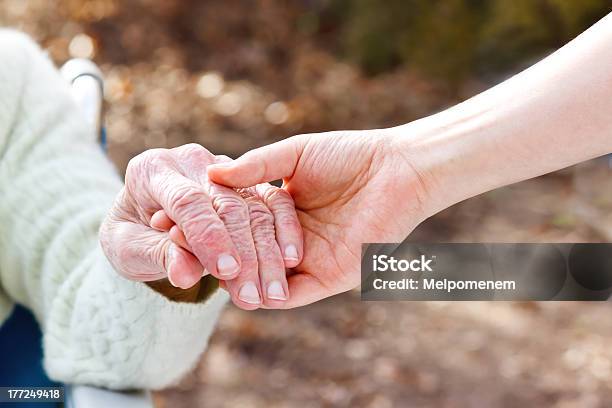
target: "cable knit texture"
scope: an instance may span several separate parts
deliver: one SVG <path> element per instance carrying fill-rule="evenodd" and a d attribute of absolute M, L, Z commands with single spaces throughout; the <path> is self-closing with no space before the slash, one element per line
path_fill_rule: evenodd
<path fill-rule="evenodd" d="M 112 270 L 98 244 L 98 229 L 121 185 L 119 177 L 96 143 L 94 133 L 83 120 L 69 93 L 69 89 L 42 51 L 23 34 L 0 29 L 0 325 L 8 316 L 15 301 L 33 311 L 44 332 L 44 365 L 51 378 L 64 382 L 89 384 L 111 388 L 161 388 L 175 383 L 195 365 L 206 344 L 227 296 L 219 289 L 198 304 L 173 303 L 144 284 L 123 279 Z"/>

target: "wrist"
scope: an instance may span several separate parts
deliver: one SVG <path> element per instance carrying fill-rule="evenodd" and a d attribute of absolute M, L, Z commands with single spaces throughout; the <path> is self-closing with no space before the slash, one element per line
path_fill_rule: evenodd
<path fill-rule="evenodd" d="M 495 159 L 503 155 L 500 145 L 493 136 L 491 112 L 461 113 L 454 111 L 447 111 L 388 130 L 396 150 L 401 153 L 408 171 L 416 174 L 421 184 L 424 218 L 427 218 L 459 202 L 508 183 L 512 169 L 508 166 L 497 166 Z"/>

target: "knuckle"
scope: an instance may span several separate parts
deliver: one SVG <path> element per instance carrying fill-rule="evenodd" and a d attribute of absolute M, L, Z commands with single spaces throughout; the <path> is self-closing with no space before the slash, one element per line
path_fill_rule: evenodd
<path fill-rule="evenodd" d="M 228 195 L 223 194 L 213 197 L 213 205 L 219 215 L 233 215 L 235 214 L 244 217 L 248 216 L 248 208 L 245 202 L 241 198 L 236 196 Z"/>
<path fill-rule="evenodd" d="M 289 193 L 282 189 L 274 187 L 272 188 L 268 188 L 264 193 L 264 198 L 266 202 L 273 211 L 273 214 L 275 218 L 275 222 L 280 228 L 293 230 L 302 228 L 298 219 L 293 200 L 289 194 Z"/>
<path fill-rule="evenodd" d="M 255 188 L 253 187 L 247 187 L 245 188 L 240 188 L 236 189 L 236 191 L 243 199 L 247 201 L 252 200 L 257 198 L 257 192 Z"/>
<path fill-rule="evenodd" d="M 214 159 L 214 155 L 208 150 L 201 145 L 196 143 L 189 143 L 174 149 L 175 152 L 182 157 L 188 159 L 192 159 L 210 161 Z"/>
<path fill-rule="evenodd" d="M 251 203 L 249 210 L 249 215 L 252 228 L 272 227 L 274 222 L 274 218 L 272 214 L 268 208 L 262 203 Z"/>
<path fill-rule="evenodd" d="M 241 227 L 248 226 L 249 222 L 249 210 L 247 205 L 240 197 L 229 195 L 221 195 L 213 197 L 213 206 L 216 210 L 220 218 L 229 226 L 237 226 Z"/>
<path fill-rule="evenodd" d="M 274 217 L 265 205 L 261 204 L 253 204 L 250 208 L 250 221 L 253 239 L 258 247 L 264 246 L 268 247 L 276 244 L 274 221 Z"/>
<path fill-rule="evenodd" d="M 132 158 L 128 163 L 126 170 L 126 184 L 131 180 L 137 179 L 137 178 L 151 174 L 152 170 L 158 168 L 160 164 L 167 161 L 170 155 L 168 149 L 151 149 L 140 154 Z"/>
<path fill-rule="evenodd" d="M 276 187 L 268 187 L 264 193 L 264 199 L 267 201 L 289 206 L 292 207 L 294 206 L 292 197 L 290 196 L 288 192 L 283 189 Z"/>
<path fill-rule="evenodd" d="M 263 195 L 264 200 L 268 205 L 269 207 L 273 209 L 275 213 L 286 214 L 295 214 L 295 207 L 294 202 L 292 198 L 289 193 L 282 189 L 275 187 L 266 189 Z"/>
<path fill-rule="evenodd" d="M 201 214 L 187 220 L 183 226 L 188 243 L 193 247 L 204 246 L 208 248 L 218 248 L 224 242 L 225 232 L 223 225 L 216 221 L 214 218 L 207 214 Z"/>
<path fill-rule="evenodd" d="M 182 148 L 184 152 L 193 153 L 199 153 L 197 154 L 204 152 L 208 153 L 208 150 L 203 147 L 202 145 L 195 143 L 189 143 L 182 146 Z"/>
<path fill-rule="evenodd" d="M 170 195 L 171 208 L 174 213 L 184 215 L 197 211 L 201 211 L 203 209 L 196 205 L 207 201 L 207 194 L 203 191 L 192 186 L 186 186 L 184 187 L 174 188 Z"/>

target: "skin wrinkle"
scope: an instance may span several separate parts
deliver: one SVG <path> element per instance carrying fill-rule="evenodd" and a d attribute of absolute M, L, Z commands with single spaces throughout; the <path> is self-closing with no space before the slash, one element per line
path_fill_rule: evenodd
<path fill-rule="evenodd" d="M 113 207 L 109 213 L 111 216 L 115 217 L 117 221 L 124 221 L 134 223 L 139 223 L 141 220 L 141 218 L 133 216 L 136 211 L 137 206 L 131 195 L 126 193 L 126 187 L 124 186 L 116 198 Z"/>
<path fill-rule="evenodd" d="M 124 226 L 123 231 L 120 229 L 115 230 L 118 237 L 129 237 L 128 244 L 122 246 L 118 254 L 118 258 L 123 261 L 126 269 L 133 276 L 144 278 L 150 275 L 142 272 L 153 269 L 155 275 L 162 274 L 166 272 L 164 265 L 167 265 L 165 261 L 165 257 L 169 240 L 164 240 L 156 242 L 153 240 L 154 236 L 150 234 L 130 234 Z M 149 263 L 155 266 L 153 268 L 144 268 Z M 125 262 L 128 260 L 132 262 Z"/>
<path fill-rule="evenodd" d="M 274 218 L 275 226 L 277 226 L 283 231 L 299 231 L 300 227 L 298 220 L 292 216 L 296 211 L 295 206 L 291 197 L 285 190 L 273 187 L 268 187 L 264 185 L 258 185 L 257 188 L 260 193 L 264 189 L 263 199 L 267 206 L 275 209 L 273 214 Z"/>
<path fill-rule="evenodd" d="M 211 187 L 211 194 L 213 207 L 225 224 L 228 229 L 238 229 L 243 230 L 244 228 L 249 226 L 249 212 L 247 204 L 241 199 L 242 198 L 231 189 L 229 193 L 221 189 L 217 188 L 217 190 L 221 190 L 220 194 L 214 194 L 215 187 Z"/>
<path fill-rule="evenodd" d="M 346 189 L 340 196 L 336 201 L 336 205 L 340 208 L 344 206 L 353 199 L 354 199 L 359 192 L 370 182 L 372 173 L 371 170 L 374 163 L 373 155 L 367 155 L 364 168 L 357 173 L 355 177 L 350 183 Z"/>
<path fill-rule="evenodd" d="M 267 186 L 263 184 L 260 184 L 256 186 L 257 191 L 259 192 L 263 191 L 262 197 L 265 202 L 274 202 L 278 204 L 286 205 L 294 209 L 294 204 L 292 199 L 290 195 L 284 189 L 276 188 L 270 188 L 273 186 Z"/>
<path fill-rule="evenodd" d="M 176 153 L 179 159 L 179 166 L 181 169 L 183 174 L 188 177 L 192 177 L 203 185 L 208 185 L 209 183 L 205 173 L 205 163 L 215 163 L 215 156 L 209 152 L 203 147 L 195 143 L 191 143 L 173 149 Z M 204 171 L 197 171 L 199 170 L 204 170 Z"/>
<path fill-rule="evenodd" d="M 260 270 L 259 272 L 263 279 L 263 275 L 267 274 L 271 276 L 277 275 L 281 279 L 285 292 L 287 288 L 284 263 L 282 259 L 281 252 L 278 247 L 276 238 L 275 217 L 255 188 L 243 189 L 240 191 L 247 203 L 249 210 L 250 223 L 253 239 L 258 256 Z M 265 260 L 268 268 L 273 264 L 277 265 L 272 269 L 261 268 L 261 261 Z M 276 187 L 270 186 L 270 188 L 276 189 Z M 269 298 L 267 301 L 273 302 Z M 278 300 L 273 301 L 278 303 Z"/>
<path fill-rule="evenodd" d="M 210 183 L 211 196 L 217 198 L 213 198 L 213 205 L 228 229 L 229 234 L 237 249 L 240 256 L 242 268 L 241 276 L 250 273 L 257 276 L 259 272 L 258 268 L 256 247 L 252 235 L 248 205 L 238 193 L 226 187 L 216 185 Z M 234 298 L 237 298 L 239 289 L 239 282 L 230 281 L 227 286 Z M 218 194 L 212 192 L 217 190 Z"/>
<path fill-rule="evenodd" d="M 414 161 L 409 153 L 412 149 L 400 142 L 402 136 L 393 134 L 400 127 L 388 129 L 390 132 L 387 138 L 386 151 L 379 152 L 381 160 L 392 161 L 388 157 L 398 157 L 400 161 L 400 164 L 407 166 L 409 172 L 412 172 L 416 177 L 417 186 L 414 190 L 414 198 L 418 204 L 418 211 L 424 213 L 426 207 L 425 203 L 431 201 L 431 194 L 427 182 L 428 178 L 414 165 Z M 402 174 L 403 167 L 401 165 L 397 170 L 397 174 Z M 427 217 L 422 218 L 426 219 Z"/>
<path fill-rule="evenodd" d="M 257 257 L 253 242 L 241 240 L 236 244 L 241 255 L 242 264 L 252 266 L 253 262 L 257 262 Z M 250 231 L 250 226 L 247 226 L 246 230 Z"/>
<path fill-rule="evenodd" d="M 212 197 L 213 208 L 220 214 L 228 215 L 232 214 L 236 214 L 240 216 L 245 215 L 246 206 L 242 200 L 238 197 L 223 193 Z"/>
<path fill-rule="evenodd" d="M 170 204 L 171 213 L 176 214 L 180 218 L 189 218 L 194 212 L 196 208 L 195 204 L 199 204 L 207 201 L 209 197 L 205 192 L 197 190 L 189 186 L 184 186 L 176 188 L 169 196 L 168 201 Z"/>
<path fill-rule="evenodd" d="M 191 216 L 179 226 L 185 233 L 191 246 L 197 245 L 209 247 L 213 247 L 217 242 L 219 234 L 222 232 L 222 226 L 213 221 L 215 221 L 210 214 L 202 213 L 198 213 Z"/>
<path fill-rule="evenodd" d="M 334 192 L 340 190 L 340 195 L 336 196 L 330 196 L 326 202 L 315 204 L 317 205 L 302 206 L 304 205 L 297 206 L 298 209 L 306 211 L 312 211 L 324 208 L 340 200 L 339 207 L 352 199 L 354 193 L 351 189 L 359 190 L 364 184 L 360 182 L 364 175 L 369 170 L 365 169 L 361 169 L 355 179 L 348 181 L 348 186 L 342 186 L 334 188 Z M 340 146 L 332 145 L 333 151 L 324 153 L 326 157 L 323 158 L 314 151 L 310 152 L 306 151 L 302 152 L 302 156 L 310 156 L 317 162 L 310 165 L 304 169 L 308 172 L 310 168 L 324 168 L 329 166 L 328 162 L 331 160 L 336 161 L 335 157 L 342 157 L 342 143 Z M 339 132 L 331 132 L 327 135 L 323 134 L 319 134 L 313 135 L 313 139 L 321 139 L 337 137 L 341 138 L 346 137 L 350 138 L 357 137 L 353 132 Z M 366 156 L 370 156 L 367 162 L 369 168 L 373 163 L 373 159 L 371 155 L 364 146 L 359 146 L 360 150 L 365 151 Z M 353 158 L 360 156 L 360 152 L 356 152 L 353 156 Z M 345 168 L 338 171 L 341 172 L 345 171 Z M 376 148 L 376 143 L 372 145 Z"/>
<path fill-rule="evenodd" d="M 299 229 L 300 225 L 299 225 L 297 220 L 293 217 L 288 215 L 286 216 L 281 216 L 280 219 L 277 215 L 275 216 L 274 217 L 275 221 L 275 225 L 279 225 L 278 226 L 283 229 L 290 230 L 292 229 L 295 230 Z"/>
<path fill-rule="evenodd" d="M 146 158 L 150 158 L 154 156 L 152 153 L 148 152 L 141 156 L 137 156 L 129 161 L 126 171 L 125 186 L 123 190 L 124 194 L 126 190 L 130 193 L 124 198 L 129 198 L 135 213 L 140 217 L 140 221 L 144 221 L 148 225 L 150 221 L 150 217 L 155 211 L 155 207 L 159 207 L 161 203 L 159 203 L 155 200 L 150 191 L 151 186 L 155 185 L 153 182 L 153 176 L 161 177 L 160 173 L 151 171 L 151 165 L 146 164 Z M 138 182 L 143 186 L 138 188 Z M 144 203 L 145 207 L 138 204 Z M 157 154 L 164 154 L 158 151 Z M 139 200 L 140 196 L 145 196 Z M 144 187 L 149 185 L 149 188 Z"/>
<path fill-rule="evenodd" d="M 255 281 L 257 287 L 265 287 L 265 282 L 260 286 L 260 279 L 279 276 L 288 294 L 283 258 L 276 239 L 275 216 L 267 207 L 272 205 L 280 218 L 286 219 L 283 224 L 294 229 L 293 235 L 283 237 L 301 249 L 301 228 L 290 197 L 285 192 L 275 193 L 278 188 L 268 185 L 259 192 L 255 189 L 245 189 L 239 193 L 227 187 L 210 182 L 207 177 L 206 166 L 211 163 L 226 161 L 211 154 L 200 145 L 189 145 L 170 150 L 158 149 L 144 153 L 130 162 L 126 176 L 126 185 L 110 213 L 118 215 L 106 219 L 111 223 L 125 223 L 131 227 L 146 226 L 156 233 L 148 244 L 154 253 L 143 251 L 139 253 L 121 253 L 121 257 L 134 257 L 139 266 L 145 267 L 145 258 L 156 258 L 155 264 L 163 262 L 162 267 L 166 272 L 174 270 L 167 253 L 161 255 L 160 248 L 168 249 L 170 245 L 175 245 L 190 254 L 198 252 L 205 262 L 207 271 L 216 270 L 209 260 L 216 261 L 218 254 L 229 252 L 244 269 L 237 277 L 227 281 L 224 285 L 231 293 L 235 303 L 241 308 L 252 309 L 258 306 L 242 303 L 237 297 L 241 284 L 249 280 Z M 259 276 L 259 262 L 266 268 L 263 277 Z M 267 192 L 271 198 L 267 204 L 263 198 L 263 192 Z M 190 271 L 193 266 L 190 260 L 186 259 L 180 262 L 186 262 Z M 279 301 L 270 301 L 270 305 L 280 306 Z M 151 226 L 153 214 L 155 218 L 155 230 Z M 133 241 L 139 245 L 146 245 L 146 241 Z M 114 251 L 106 247 L 107 255 L 112 255 Z M 126 239 L 129 234 L 123 233 L 119 239 Z M 144 276 L 138 276 L 139 281 L 148 278 Z M 129 276 L 133 271 L 122 271 Z M 108 226 L 101 233 L 108 233 Z M 106 237 L 103 241 L 110 245 Z"/>
<path fill-rule="evenodd" d="M 316 236 L 323 242 L 327 245 L 329 249 L 334 248 L 331 242 L 324 236 L 315 230 L 314 229 L 310 229 L 307 225 L 303 225 L 304 232 L 308 232 Z M 333 282 L 335 286 L 335 280 L 330 280 L 330 282 L 325 281 L 321 280 L 319 276 L 315 274 L 305 274 L 317 281 L 321 287 L 323 287 L 332 291 L 333 287 L 328 285 L 330 284 L 328 283 Z M 333 261 L 336 265 L 337 270 L 341 270 L 341 266 L 334 257 Z M 304 274 L 304 272 L 300 272 L 298 268 L 298 274 Z"/>
<path fill-rule="evenodd" d="M 257 232 L 261 231 L 261 228 L 269 226 L 273 229 L 274 222 L 274 218 L 272 214 L 269 210 L 264 204 L 259 201 L 255 199 L 248 199 L 247 202 L 249 207 L 250 219 L 250 224 L 255 230 L 253 235 L 255 236 Z"/>
<path fill-rule="evenodd" d="M 293 153 L 295 157 L 295 162 L 296 164 L 291 174 L 286 177 L 286 180 L 291 180 L 295 175 L 303 166 L 303 162 L 302 158 L 306 155 L 304 153 L 308 151 L 311 147 L 311 138 L 305 137 L 305 135 L 299 135 L 294 137 L 295 143 L 292 144 L 293 148 Z"/>

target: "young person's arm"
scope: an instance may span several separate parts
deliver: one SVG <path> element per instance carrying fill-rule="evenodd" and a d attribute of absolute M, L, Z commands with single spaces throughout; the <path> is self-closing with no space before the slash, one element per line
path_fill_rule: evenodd
<path fill-rule="evenodd" d="M 398 144 L 426 182 L 430 197 L 429 215 L 465 199 L 499 187 L 547 173 L 612 152 L 612 15 L 608 15 L 567 45 L 535 65 L 502 83 L 450 109 L 406 125 L 391 129 Z"/>
<path fill-rule="evenodd" d="M 284 307 L 293 307 L 309 303 L 358 286 L 361 244 L 369 242 L 399 242 L 423 220 L 441 210 L 462 200 L 495 188 L 559 169 L 612 151 L 612 14 L 608 16 L 555 53 L 522 73 L 467 101 L 443 112 L 396 128 L 296 136 L 249 152 L 232 163 L 211 165 L 207 171 L 213 181 L 234 187 L 241 187 L 282 178 L 285 182 L 284 188 L 293 195 L 304 230 L 304 260 L 288 280 L 293 299 Z"/>

